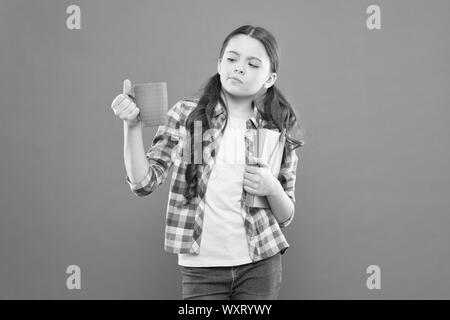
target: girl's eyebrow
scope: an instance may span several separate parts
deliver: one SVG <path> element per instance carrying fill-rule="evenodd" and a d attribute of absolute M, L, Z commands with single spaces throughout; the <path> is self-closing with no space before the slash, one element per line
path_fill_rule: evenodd
<path fill-rule="evenodd" d="M 253 56 L 248 57 L 251 59 L 256 59 L 260 61 L 262 63 L 261 59 L 258 58 Z M 235 51 L 230 50 L 226 52 L 233 53 L 234 53 L 238 55 L 239 57 L 239 53 Z"/>

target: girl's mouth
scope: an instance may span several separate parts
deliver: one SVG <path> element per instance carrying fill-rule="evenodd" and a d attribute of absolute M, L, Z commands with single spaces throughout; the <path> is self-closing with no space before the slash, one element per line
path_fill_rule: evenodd
<path fill-rule="evenodd" d="M 229 79 L 235 82 L 242 83 L 244 83 L 242 81 L 236 78 L 230 77 Z"/>

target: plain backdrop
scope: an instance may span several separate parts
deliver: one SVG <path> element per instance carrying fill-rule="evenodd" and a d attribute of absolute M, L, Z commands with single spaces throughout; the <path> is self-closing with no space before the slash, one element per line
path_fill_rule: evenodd
<path fill-rule="evenodd" d="M 0 0 L 0 299 L 181 299 L 181 275 L 175 255 L 163 251 L 165 217 L 169 188 L 169 180 L 148 197 L 137 198 L 126 183 L 123 156 L 123 125 L 111 110 L 111 101 L 121 92 L 123 79 L 128 78 L 134 82 L 168 82 L 169 107 L 199 88 L 215 72 L 221 44 L 227 34 L 244 23 L 262 26 L 274 34 L 281 48 L 281 58 L 277 84 L 295 109 L 305 133 L 305 146 L 296 150 L 299 157 L 296 187 L 296 218 L 283 232 L 291 246 L 283 257 L 283 281 L 279 299 L 387 299 L 450 298 L 450 166 L 449 86 L 450 74 L 450 1 L 360 1 L 275 1 L 253 0 L 228 2 L 212 0 L 108 1 Z M 368 30 L 366 7 L 375 3 L 381 7 L 381 30 Z M 81 30 L 69 30 L 66 26 L 67 6 L 77 4 L 81 10 Z M 375 264 L 381 268 L 381 290 L 368 290 L 366 268 Z M 81 290 L 68 290 L 66 269 L 71 264 L 81 268 Z M 145 149 L 149 148 L 157 128 L 144 128 Z"/>

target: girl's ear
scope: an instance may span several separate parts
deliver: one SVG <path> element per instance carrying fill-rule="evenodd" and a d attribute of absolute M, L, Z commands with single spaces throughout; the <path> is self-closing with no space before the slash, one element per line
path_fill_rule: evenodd
<path fill-rule="evenodd" d="M 275 73 L 273 73 L 265 83 L 264 86 L 267 89 L 271 87 L 271 86 L 275 84 L 277 78 L 277 74 Z"/>
<path fill-rule="evenodd" d="M 221 59 L 219 58 L 217 66 L 217 70 L 220 75 L 220 65 Z"/>

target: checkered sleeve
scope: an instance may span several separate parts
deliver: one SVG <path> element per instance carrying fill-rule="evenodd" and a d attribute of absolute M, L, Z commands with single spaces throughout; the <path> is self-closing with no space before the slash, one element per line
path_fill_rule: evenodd
<path fill-rule="evenodd" d="M 295 213 L 295 191 L 296 173 L 298 161 L 298 157 L 295 150 L 292 150 L 286 153 L 286 159 L 282 162 L 278 178 L 281 184 L 283 189 L 288 196 L 292 201 L 294 205 L 294 210 L 290 217 L 285 221 L 279 224 L 281 228 L 288 226 L 292 221 L 294 217 Z"/>
<path fill-rule="evenodd" d="M 180 139 L 179 131 L 181 112 L 182 101 L 179 101 L 168 111 L 165 124 L 158 127 L 158 129 L 152 142 L 152 145 L 146 153 L 146 157 L 149 163 L 149 171 L 142 181 L 136 183 L 132 183 L 126 174 L 126 180 L 129 185 L 132 192 L 136 195 L 140 197 L 151 194 L 157 187 L 164 183 L 172 166 L 178 150 L 178 143 Z"/>

